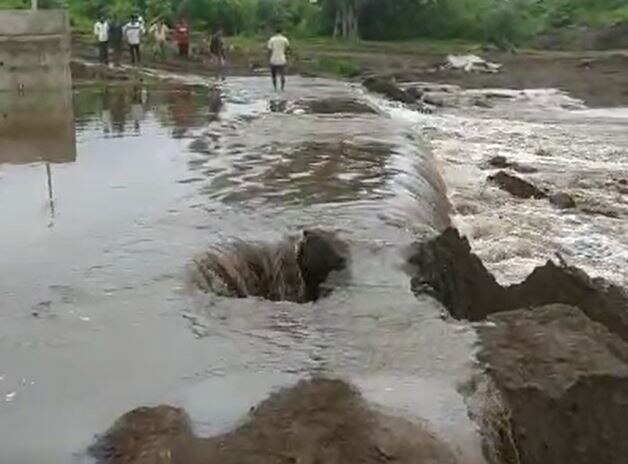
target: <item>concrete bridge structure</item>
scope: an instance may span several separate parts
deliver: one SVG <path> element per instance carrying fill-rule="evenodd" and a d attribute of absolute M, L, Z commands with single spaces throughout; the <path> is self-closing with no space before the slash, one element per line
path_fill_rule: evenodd
<path fill-rule="evenodd" d="M 26 163 L 44 160 L 58 162 L 75 160 L 75 141 L 72 102 L 72 82 L 70 70 L 70 29 L 68 12 L 62 10 L 0 10 L 0 163 Z"/>

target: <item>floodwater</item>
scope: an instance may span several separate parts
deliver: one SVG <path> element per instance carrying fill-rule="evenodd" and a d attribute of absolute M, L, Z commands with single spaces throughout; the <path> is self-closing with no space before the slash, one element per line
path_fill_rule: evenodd
<path fill-rule="evenodd" d="M 522 281 L 534 268 L 559 254 L 568 263 L 580 267 L 593 276 L 602 277 L 622 286 L 628 286 L 628 120 L 628 107 L 589 109 L 581 102 L 558 90 L 546 89 L 515 91 L 501 89 L 469 90 L 451 87 L 441 94 L 447 106 L 436 115 L 425 116 L 398 109 L 391 109 L 397 119 L 414 121 L 418 132 L 430 145 L 441 169 L 453 208 L 452 222 L 469 237 L 473 249 L 502 284 Z M 519 200 L 488 184 L 485 177 L 497 170 L 488 166 L 489 158 L 503 156 L 526 167 L 536 168 L 537 173 L 514 173 L 554 193 L 566 192 L 573 196 L 578 207 L 572 210 L 558 210 L 546 200 Z M 479 108 L 475 103 L 479 98 L 490 103 Z"/>
<path fill-rule="evenodd" d="M 281 98 L 269 91 L 266 78 L 232 78 L 207 87 L 198 77 L 176 87 L 83 89 L 73 94 L 74 117 L 65 122 L 72 129 L 49 131 L 50 147 L 68 147 L 60 153 L 35 144 L 41 131 L 32 122 L 47 119 L 20 102 L 23 132 L 12 130 L 12 154 L 0 154 L 0 446 L 3 463 L 89 463 L 84 451 L 96 433 L 104 431 L 119 415 L 139 405 L 167 403 L 186 407 L 199 434 L 215 434 L 230 428 L 273 389 L 319 371 L 357 383 L 367 398 L 393 412 L 423 422 L 454 446 L 465 464 L 481 463 L 479 443 L 457 388 L 472 374 L 475 333 L 468 326 L 440 319 L 440 307 L 428 298 L 414 298 L 402 268 L 404 245 L 444 228 L 450 219 L 470 237 L 473 248 L 502 282 L 522 280 L 533 267 L 559 252 L 567 261 L 624 285 L 628 277 L 628 200 L 623 179 L 628 179 L 627 109 L 589 109 L 558 91 L 446 90 L 447 106 L 430 116 L 393 106 L 350 86 L 335 81 L 293 78 Z M 189 261 L 208 247 L 230 239 L 277 240 L 310 225 L 335 229 L 349 242 L 353 255 L 350 279 L 336 279 L 332 295 L 314 304 L 272 303 L 255 299 L 237 300 L 198 294 L 186 284 Z M 549 189 L 568 191 L 590 212 L 557 210 L 544 200 L 518 200 L 486 183 L 488 159 L 497 154 L 539 170 L 522 176 Z M 309 114 L 308 99 L 355 98 L 373 105 L 374 114 Z M 477 107 L 476 98 L 488 98 L 490 105 Z"/>
<path fill-rule="evenodd" d="M 25 125 L 12 142 L 17 149 L 12 156 L 0 159 L 0 412 L 0 445 L 2 460 L 13 464 L 90 462 L 84 452 L 96 433 L 103 432 L 118 416 L 132 408 L 165 402 L 186 407 L 200 434 L 215 434 L 231 427 L 272 390 L 311 373 L 327 373 L 355 382 L 369 399 L 396 413 L 425 423 L 453 446 L 467 464 L 481 462 L 478 440 L 457 388 L 472 374 L 474 334 L 471 328 L 440 319 L 440 308 L 428 298 L 415 299 L 402 268 L 404 247 L 414 240 L 434 233 L 447 225 L 450 211 L 445 188 L 431 153 L 419 139 L 413 121 L 390 118 L 379 110 L 372 114 L 308 114 L 306 101 L 315 98 L 364 98 L 360 90 L 334 81 L 294 78 L 281 98 L 270 91 L 266 78 L 229 79 L 209 87 L 186 85 L 158 89 L 117 87 L 83 89 L 73 94 L 75 140 L 65 138 L 69 155 L 61 158 L 28 145 L 38 128 Z M 256 299 L 238 300 L 201 295 L 186 286 L 189 261 L 208 247 L 229 239 L 276 240 L 310 225 L 335 229 L 349 242 L 353 256 L 350 279 L 337 279 L 332 295 L 314 304 L 273 303 Z"/>

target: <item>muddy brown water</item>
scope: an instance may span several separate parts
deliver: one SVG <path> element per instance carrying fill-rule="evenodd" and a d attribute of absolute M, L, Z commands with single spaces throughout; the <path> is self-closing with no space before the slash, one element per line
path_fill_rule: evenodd
<path fill-rule="evenodd" d="M 270 91 L 266 78 L 230 78 L 212 89 L 186 84 L 167 89 L 133 88 L 89 88 L 74 92 L 75 155 L 60 159 L 48 156 L 45 149 L 20 149 L 0 161 L 0 440 L 1 462 L 26 463 L 90 462 L 84 451 L 96 433 L 103 432 L 118 416 L 136 406 L 169 403 L 186 407 L 199 434 L 208 435 L 227 431 L 272 390 L 314 372 L 339 376 L 355 383 L 370 400 L 400 416 L 424 422 L 454 447 L 465 463 L 481 462 L 479 445 L 457 387 L 470 376 L 475 335 L 470 328 L 441 320 L 437 304 L 411 295 L 409 278 L 403 273 L 401 249 L 416 238 L 434 233 L 448 224 L 449 206 L 437 165 L 411 124 L 380 114 L 309 114 L 303 100 L 325 98 L 364 99 L 360 89 L 329 80 L 292 78 L 286 93 L 278 96 Z M 228 239 L 275 240 L 311 225 L 335 230 L 349 242 L 353 254 L 350 279 L 337 279 L 332 295 L 314 304 L 274 303 L 255 299 L 235 300 L 196 293 L 186 285 L 186 265 L 207 247 Z M 27 127 L 15 138 L 18 149 L 38 134 Z M 38 110 L 24 105 L 19 108 L 25 121 Z"/>

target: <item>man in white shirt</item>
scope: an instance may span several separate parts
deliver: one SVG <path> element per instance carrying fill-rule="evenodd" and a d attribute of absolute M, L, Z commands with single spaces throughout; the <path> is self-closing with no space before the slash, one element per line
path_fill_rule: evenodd
<path fill-rule="evenodd" d="M 98 43 L 99 55 L 99 60 L 101 64 L 108 64 L 109 30 L 109 26 L 108 22 L 102 14 L 94 25 L 94 31 L 93 31 Z"/>
<path fill-rule="evenodd" d="M 279 26 L 276 31 L 276 34 L 269 39 L 267 46 L 269 53 L 269 58 L 272 80 L 275 91 L 277 90 L 277 75 L 279 75 L 281 79 L 281 90 L 283 91 L 285 87 L 285 71 L 287 63 L 287 56 L 286 56 L 290 46 L 288 39 L 282 34 L 282 30 Z"/>
<path fill-rule="evenodd" d="M 144 32 L 144 28 L 139 21 L 137 16 L 133 15 L 130 22 L 124 26 L 123 34 L 126 39 L 130 49 L 131 58 L 132 64 L 139 63 L 141 58 L 140 49 L 141 38 Z"/>

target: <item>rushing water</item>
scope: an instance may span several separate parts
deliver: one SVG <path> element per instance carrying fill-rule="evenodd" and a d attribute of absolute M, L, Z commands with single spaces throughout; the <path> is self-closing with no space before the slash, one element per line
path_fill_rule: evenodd
<path fill-rule="evenodd" d="M 403 270 L 402 249 L 413 240 L 447 226 L 450 205 L 432 155 L 419 140 L 412 121 L 400 121 L 381 114 L 309 114 L 305 101 L 315 98 L 364 98 L 358 89 L 333 81 L 294 78 L 282 98 L 270 92 L 265 78 L 229 79 L 214 87 L 82 89 L 74 94 L 76 145 L 68 148 L 72 156 L 50 158 L 45 149 L 29 149 L 0 161 L 0 299 L 0 446 L 3 458 L 12 463 L 80 463 L 94 434 L 105 430 L 118 415 L 138 405 L 165 402 L 184 406 L 191 414 L 200 433 L 216 433 L 232 426 L 248 409 L 276 387 L 313 372 L 323 372 L 356 382 L 368 398 L 402 415 L 422 420 L 458 449 L 466 463 L 480 462 L 478 442 L 456 386 L 470 375 L 474 337 L 470 328 L 441 320 L 438 306 L 429 299 L 415 299 Z M 254 299 L 236 300 L 201 295 L 186 287 L 186 267 L 194 255 L 225 239 L 275 240 L 309 225 L 335 229 L 349 242 L 353 256 L 350 279 L 337 282 L 333 295 L 314 304 L 273 303 Z"/>
<path fill-rule="evenodd" d="M 547 89 L 512 91 L 495 89 L 467 91 L 451 88 L 445 98 L 456 104 L 430 117 L 397 109 L 392 110 L 397 119 L 414 121 L 423 137 L 431 143 L 435 157 L 439 161 L 454 209 L 453 221 L 470 239 L 474 250 L 500 281 L 512 283 L 522 280 L 537 266 L 559 253 L 567 262 L 581 267 L 593 276 L 600 276 L 624 286 L 628 285 L 628 127 L 628 108 L 587 109 L 582 103 L 557 90 Z M 487 183 L 485 177 L 496 170 L 487 165 L 489 159 L 497 154 L 539 171 L 535 173 L 518 175 L 553 192 L 567 192 L 575 198 L 578 208 L 573 210 L 558 210 L 546 200 L 519 200 Z M 478 107 L 473 102 L 487 97 L 491 108 Z"/>

